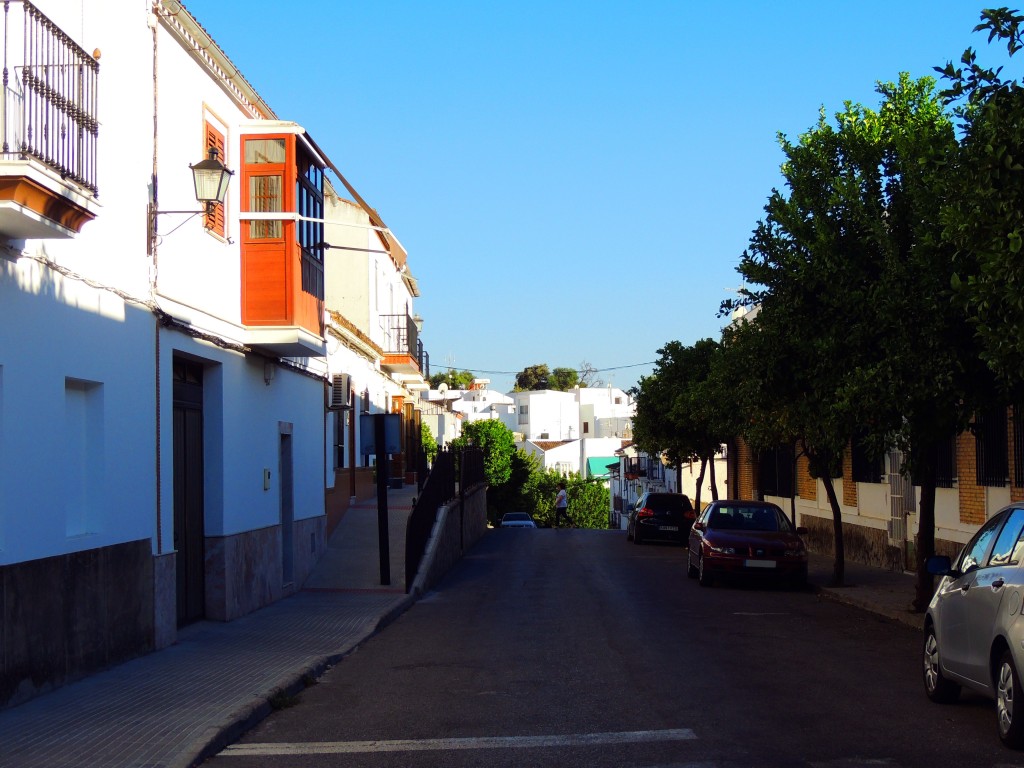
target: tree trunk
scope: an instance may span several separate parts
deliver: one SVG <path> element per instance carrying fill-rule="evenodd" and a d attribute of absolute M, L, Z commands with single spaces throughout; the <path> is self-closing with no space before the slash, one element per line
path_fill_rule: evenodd
<path fill-rule="evenodd" d="M 701 466 L 696 483 L 694 505 L 694 509 L 699 513 L 701 508 L 700 505 L 700 501 L 705 473 L 707 464 L 706 459 L 702 458 L 701 461 Z"/>
<path fill-rule="evenodd" d="M 845 557 L 841 510 L 832 479 L 826 471 L 822 479 L 833 516 L 833 524 L 835 551 L 834 568 L 832 586 L 843 586 L 845 582 Z"/>
<path fill-rule="evenodd" d="M 927 570 L 927 561 L 935 552 L 935 527 L 936 469 L 934 460 L 921 460 L 916 473 L 921 484 L 919 516 L 919 528 L 915 549 L 916 571 L 917 575 L 913 607 L 916 612 L 924 612 L 932 599 L 934 588 L 934 578 Z M 924 452 L 929 456 L 935 455 L 935 450 Z"/>
<path fill-rule="evenodd" d="M 719 499 L 717 488 L 715 465 L 715 456 L 713 453 L 709 459 L 710 463 L 710 481 L 712 498 L 715 502 Z"/>

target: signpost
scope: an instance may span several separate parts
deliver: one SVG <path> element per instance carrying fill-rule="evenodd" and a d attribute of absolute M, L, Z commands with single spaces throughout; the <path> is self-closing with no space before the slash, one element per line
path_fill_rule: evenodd
<path fill-rule="evenodd" d="M 378 533 L 381 585 L 391 585 L 390 564 L 389 529 L 388 519 L 389 515 L 387 493 L 389 482 L 389 455 L 401 452 L 401 418 L 399 414 L 364 414 L 360 416 L 361 450 L 363 455 L 375 454 L 376 458 L 376 479 L 378 508 Z"/>

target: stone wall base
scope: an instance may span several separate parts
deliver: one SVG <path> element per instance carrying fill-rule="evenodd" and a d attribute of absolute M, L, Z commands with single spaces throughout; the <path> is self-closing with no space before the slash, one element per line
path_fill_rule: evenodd
<path fill-rule="evenodd" d="M 146 539 L 0 567 L 0 689 L 0 708 L 13 706 L 115 664 L 143 654 L 154 648 L 153 560 L 150 539 Z"/>

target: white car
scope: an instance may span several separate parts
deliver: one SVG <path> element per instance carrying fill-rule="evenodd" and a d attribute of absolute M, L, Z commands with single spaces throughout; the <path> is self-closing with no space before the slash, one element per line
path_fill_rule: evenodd
<path fill-rule="evenodd" d="M 510 512 L 504 514 L 500 522 L 500 527 L 505 528 L 537 528 L 536 524 L 530 515 L 524 512 Z"/>
<path fill-rule="evenodd" d="M 965 687 L 995 700 L 999 736 L 1006 746 L 1024 748 L 1024 690 L 1020 674 L 1024 667 L 1024 617 L 1021 610 L 1024 586 L 1024 503 L 1016 503 L 1000 511 L 983 525 L 954 561 L 941 556 L 928 559 L 928 571 L 943 577 L 926 613 L 924 625 L 923 665 L 925 690 L 930 700 L 948 704 L 958 698 L 961 688 Z"/>

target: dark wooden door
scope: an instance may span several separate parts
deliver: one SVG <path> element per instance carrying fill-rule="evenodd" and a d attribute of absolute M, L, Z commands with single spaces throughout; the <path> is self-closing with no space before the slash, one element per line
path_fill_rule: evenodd
<path fill-rule="evenodd" d="M 174 363 L 173 445 L 174 457 L 174 542 L 176 553 L 177 599 L 177 615 L 178 627 L 203 619 L 205 612 L 205 553 L 204 506 L 202 386 L 202 367 L 198 363 L 177 359 Z"/>

